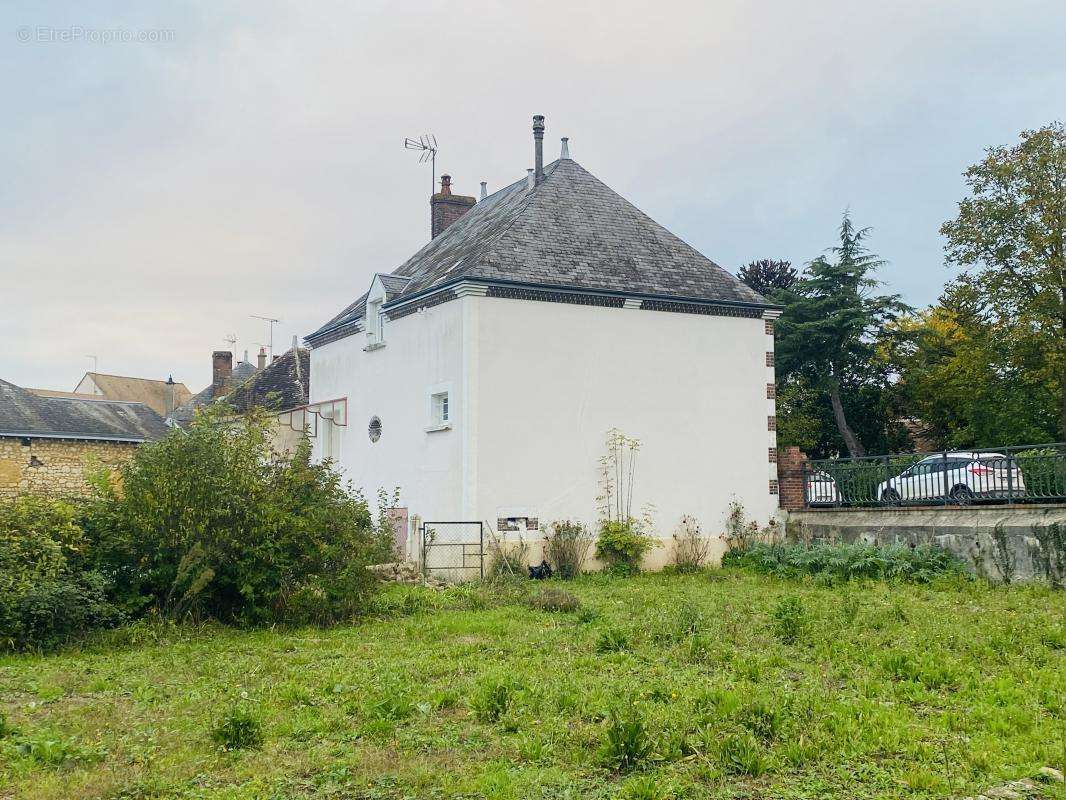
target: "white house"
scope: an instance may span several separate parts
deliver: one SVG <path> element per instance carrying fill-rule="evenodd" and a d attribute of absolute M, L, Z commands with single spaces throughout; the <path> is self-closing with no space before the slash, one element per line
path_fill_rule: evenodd
<path fill-rule="evenodd" d="M 542 167 L 543 118 L 534 117 L 536 168 L 526 177 L 477 202 L 451 194 L 448 176 L 431 200 L 434 238 L 394 272 L 376 274 L 366 293 L 306 339 L 311 349 L 311 409 L 315 417 L 315 455 L 332 458 L 354 484 L 373 494 L 378 487 L 399 487 L 403 506 L 426 521 L 484 521 L 490 529 L 533 530 L 557 519 L 597 521 L 601 456 L 607 431 L 614 427 L 641 441 L 634 481 L 634 510 L 651 505 L 657 534 L 668 541 L 683 515 L 694 515 L 707 531 L 718 532 L 734 496 L 751 517 L 765 523 L 777 510 L 772 318 L 777 308 L 622 198 L 568 156 L 565 138 L 561 159 Z M 666 547 L 651 556 L 660 563 L 670 556 Z"/>

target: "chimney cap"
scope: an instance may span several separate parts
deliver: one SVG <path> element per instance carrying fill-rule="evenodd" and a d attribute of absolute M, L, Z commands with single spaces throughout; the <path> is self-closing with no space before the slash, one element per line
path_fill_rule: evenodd
<path fill-rule="evenodd" d="M 569 146 L 568 147 L 569 137 L 561 137 L 561 148 L 560 159 L 570 159 Z"/>
<path fill-rule="evenodd" d="M 447 174 L 442 174 L 441 179 L 441 195 L 451 195 L 451 176 Z"/>
<path fill-rule="evenodd" d="M 481 181 L 480 184 L 481 189 L 480 190 L 480 200 L 486 199 L 488 195 L 487 192 L 487 181 Z"/>
<path fill-rule="evenodd" d="M 170 385 L 174 385 L 175 383 L 172 374 L 168 376 L 166 383 L 166 384 Z"/>

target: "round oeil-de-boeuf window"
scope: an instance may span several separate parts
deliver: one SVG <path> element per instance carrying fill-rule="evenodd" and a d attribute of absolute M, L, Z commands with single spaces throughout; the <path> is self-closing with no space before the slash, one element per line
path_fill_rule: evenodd
<path fill-rule="evenodd" d="M 375 416 L 371 418 L 368 427 L 368 434 L 371 442 L 376 442 L 380 439 L 382 431 L 382 423 L 379 417 Z"/>

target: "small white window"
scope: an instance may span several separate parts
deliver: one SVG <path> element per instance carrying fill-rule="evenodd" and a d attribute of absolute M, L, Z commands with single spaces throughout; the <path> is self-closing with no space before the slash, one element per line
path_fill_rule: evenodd
<path fill-rule="evenodd" d="M 379 297 L 368 301 L 366 311 L 366 326 L 368 345 L 375 345 L 383 342 L 382 316 L 381 311 L 382 301 Z"/>
<path fill-rule="evenodd" d="M 445 391 L 436 393 L 432 395 L 432 424 L 436 426 L 441 426 L 446 425 L 450 422 L 449 393 Z"/>

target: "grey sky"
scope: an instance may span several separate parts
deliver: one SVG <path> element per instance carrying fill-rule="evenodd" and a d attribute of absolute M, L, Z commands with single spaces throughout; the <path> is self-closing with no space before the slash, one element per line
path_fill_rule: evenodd
<path fill-rule="evenodd" d="M 0 140 L 0 377 L 25 386 L 71 389 L 95 353 L 101 371 L 182 380 L 195 392 L 209 382 L 210 352 L 235 332 L 238 351 L 255 350 L 267 330 L 249 314 L 280 316 L 274 339 L 279 353 L 295 333 L 303 336 L 365 290 L 374 271 L 391 271 L 428 238 L 429 172 L 401 147 L 402 137 L 432 130 L 442 147 L 437 171 L 451 173 L 457 192 L 475 194 L 481 179 L 493 190 L 519 177 L 531 163 L 530 115 L 546 114 L 548 155 L 557 156 L 559 136 L 570 136 L 572 157 L 649 214 L 729 270 L 762 256 L 806 262 L 831 245 L 845 206 L 858 224 L 874 226 L 871 247 L 891 263 L 881 277 L 913 305 L 934 301 L 947 277 L 937 230 L 965 192 L 960 173 L 990 145 L 1014 142 L 1019 132 L 1066 116 L 1066 4 L 1052 0 L 863 3 L 615 2 L 470 3 L 444 2 L 106 4 L 6 2 L 0 12 L 0 84 L 5 112 Z M 114 31 L 171 41 L 93 42 Z"/>

